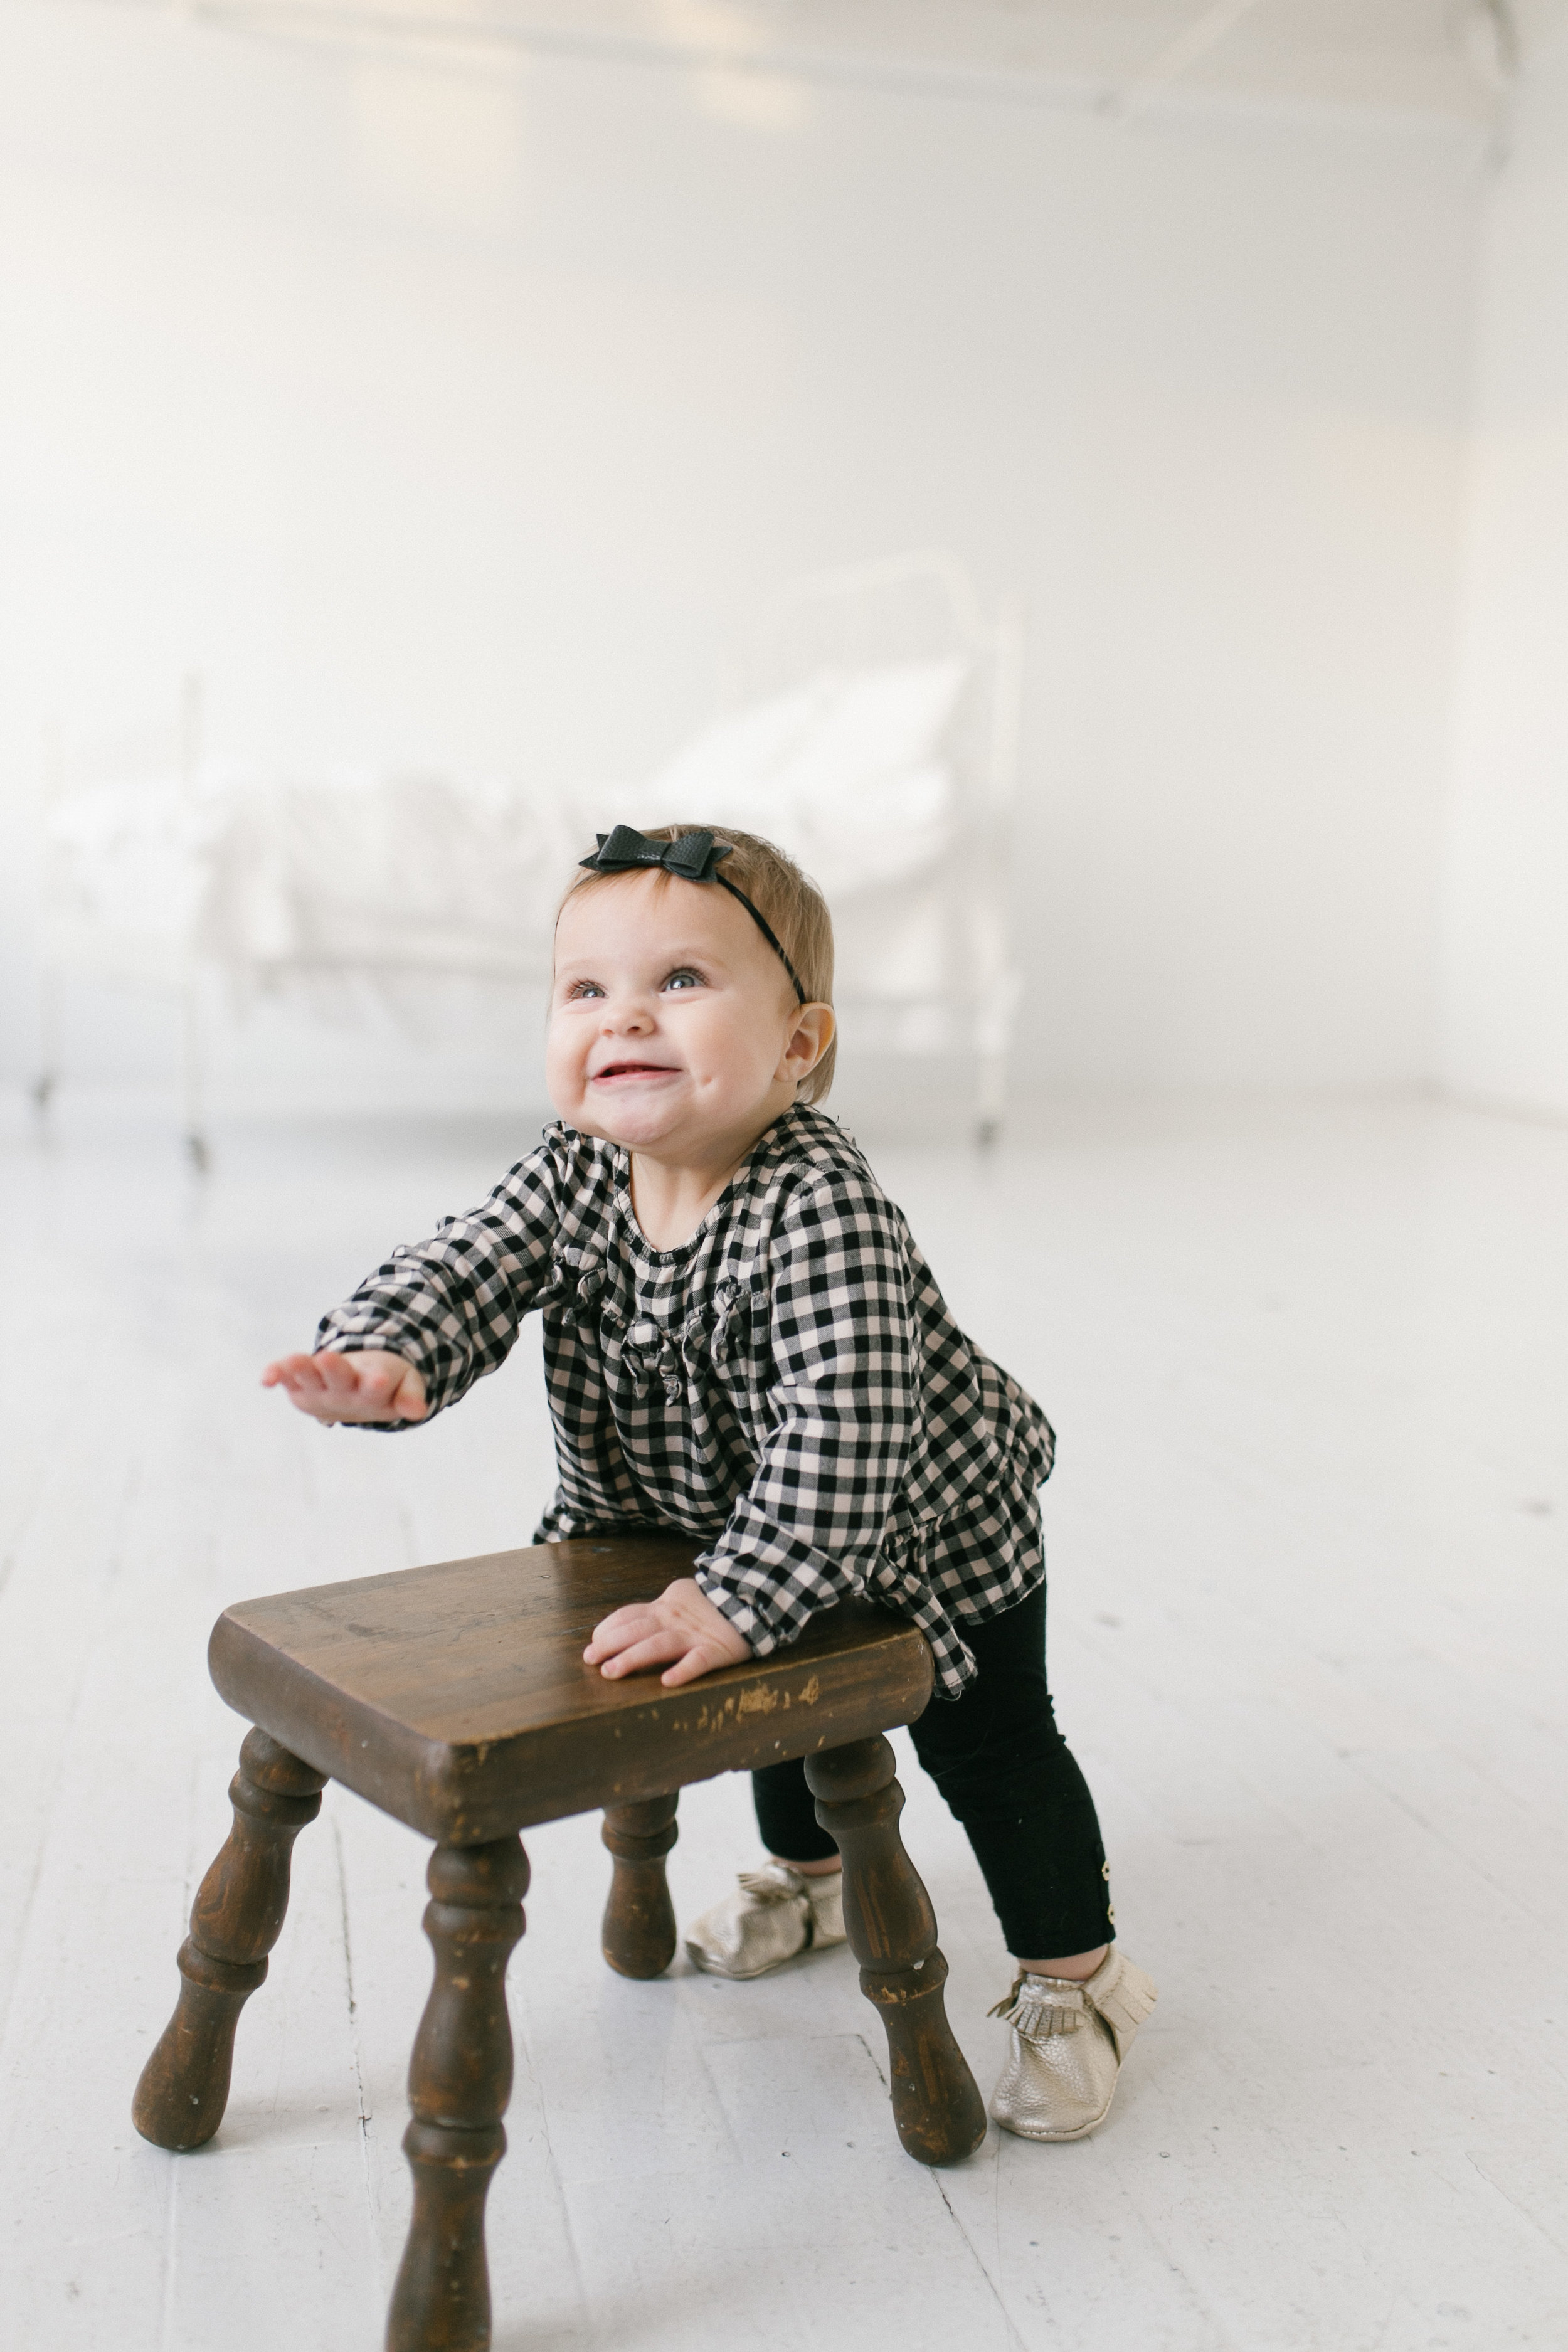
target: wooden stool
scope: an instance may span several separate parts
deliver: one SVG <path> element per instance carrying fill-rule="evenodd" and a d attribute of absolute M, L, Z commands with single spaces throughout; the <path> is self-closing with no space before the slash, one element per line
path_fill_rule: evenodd
<path fill-rule="evenodd" d="M 598 1808 L 615 1867 L 603 1927 L 604 1958 L 623 1975 L 650 1979 L 669 1965 L 678 1937 L 665 1873 L 681 1785 L 801 1755 L 818 1814 L 844 1854 L 846 1925 L 865 1994 L 881 2012 L 889 2048 L 894 2126 L 907 2152 L 931 2166 L 962 2161 L 984 2137 L 984 2106 L 944 2015 L 944 1962 L 930 1901 L 898 1834 L 902 1801 L 885 1730 L 921 1714 L 933 1684 L 931 1652 L 917 1629 L 867 1604 L 833 1611 L 795 1646 L 668 1692 L 651 1674 L 608 1682 L 581 1656 L 595 1624 L 617 1606 L 652 1597 L 693 1565 L 689 1545 L 646 1539 L 562 1542 L 261 1599 L 227 1609 L 214 1629 L 208 1657 L 216 1687 L 251 1723 L 231 1791 L 234 1828 L 195 1898 L 176 2010 L 139 2081 L 132 2116 L 143 2137 L 173 2151 L 202 2146 L 222 2122 L 239 2010 L 262 1982 L 287 1910 L 292 1840 L 319 1813 L 322 1784 L 331 1778 L 436 1841 L 424 1926 L 435 1951 L 435 1979 L 411 2055 L 406 2154 L 415 2177 L 414 2213 L 388 2317 L 388 2352 L 484 2352 L 491 2338 L 483 2207 L 503 2149 L 513 2054 L 503 1979 L 530 1875 L 520 1829 Z"/>

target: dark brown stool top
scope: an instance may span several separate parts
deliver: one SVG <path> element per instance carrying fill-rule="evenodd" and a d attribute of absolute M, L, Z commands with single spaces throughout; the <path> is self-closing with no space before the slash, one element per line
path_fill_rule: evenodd
<path fill-rule="evenodd" d="M 489 2180 L 501 2157 L 513 2060 L 504 1981 L 529 1877 L 519 1829 L 600 1807 L 615 1869 L 604 1924 L 604 1957 L 625 1975 L 653 1978 L 670 1963 L 678 1937 L 665 1877 L 680 1786 L 721 1773 L 803 1756 L 819 1818 L 843 1853 L 847 1937 L 889 2038 L 894 2123 L 905 2149 L 929 2165 L 962 2161 L 984 2137 L 984 2107 L 944 2017 L 944 1963 L 928 1896 L 898 1836 L 902 1800 L 884 1730 L 919 1717 L 932 1690 L 931 1654 L 917 1628 L 867 1603 L 820 1615 L 799 1643 L 666 1691 L 655 1673 L 609 1681 L 581 1656 L 595 1624 L 619 1605 L 652 1598 L 694 1562 L 689 1543 L 646 1538 L 540 1546 L 258 1599 L 228 1608 L 215 1627 L 208 1654 L 216 1687 L 252 1724 L 230 1791 L 235 1824 L 194 1902 L 177 2007 L 138 2084 L 132 2116 L 142 2136 L 174 2151 L 203 2145 L 222 2123 L 239 2010 L 262 1981 L 286 1913 L 292 1840 L 319 1811 L 324 1781 L 334 1779 L 436 1841 L 424 1926 L 436 1953 L 436 1979 L 411 2057 L 406 2152 L 415 2176 L 415 2208 L 388 2322 L 388 2352 L 487 2352 L 491 2329 L 482 2215 Z"/>
<path fill-rule="evenodd" d="M 466 1846 L 574 1813 L 663 1794 L 691 1781 L 842 1745 L 914 1719 L 926 1706 L 933 1682 L 931 1652 L 917 1628 L 872 1606 L 852 1604 L 826 1614 L 792 1647 L 666 1692 L 654 1673 L 609 1681 L 582 1658 L 595 1624 L 620 1606 L 655 1597 L 672 1579 L 691 1573 L 691 1544 L 648 1539 L 544 1545 L 249 1601 L 224 1612 L 208 1645 L 212 1679 L 226 1702 L 315 1769 L 436 1840 Z"/>

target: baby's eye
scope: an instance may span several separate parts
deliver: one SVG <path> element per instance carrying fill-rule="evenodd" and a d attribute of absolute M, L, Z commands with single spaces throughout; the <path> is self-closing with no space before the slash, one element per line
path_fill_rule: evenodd
<path fill-rule="evenodd" d="M 602 996 L 605 992 L 599 984 L 591 981 L 584 980 L 572 984 L 567 992 L 567 1003 Z"/>
<path fill-rule="evenodd" d="M 663 984 L 665 990 L 682 990 L 700 987 L 706 984 L 702 975 L 691 968 L 679 968 L 668 975 Z"/>

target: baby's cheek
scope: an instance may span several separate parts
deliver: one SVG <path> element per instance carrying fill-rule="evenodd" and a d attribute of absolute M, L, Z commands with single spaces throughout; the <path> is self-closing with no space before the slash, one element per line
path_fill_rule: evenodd
<path fill-rule="evenodd" d="M 547 1089 L 553 1104 L 559 1110 L 566 1103 L 574 1103 L 581 1099 L 584 1082 L 585 1053 L 581 1040 L 552 1029 L 546 1041 L 545 1069 Z"/>

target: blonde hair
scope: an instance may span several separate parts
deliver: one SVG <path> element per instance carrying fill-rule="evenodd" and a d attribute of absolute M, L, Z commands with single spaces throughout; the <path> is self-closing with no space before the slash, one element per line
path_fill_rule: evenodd
<path fill-rule="evenodd" d="M 668 844 L 701 829 L 732 853 L 722 861 L 723 878 L 750 899 L 775 934 L 798 977 L 807 1002 L 832 1004 L 834 941 L 831 914 L 817 887 L 787 854 L 760 836 L 721 826 L 679 823 L 647 828 L 647 839 Z M 797 1098 L 809 1104 L 826 1099 L 832 1084 L 837 1051 L 837 1034 L 822 1057 L 797 1087 Z M 561 907 L 580 891 L 618 877 L 580 868 L 562 896 Z"/>

